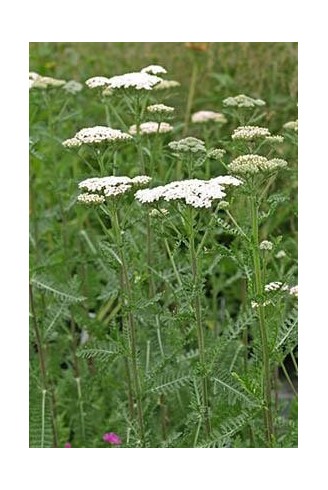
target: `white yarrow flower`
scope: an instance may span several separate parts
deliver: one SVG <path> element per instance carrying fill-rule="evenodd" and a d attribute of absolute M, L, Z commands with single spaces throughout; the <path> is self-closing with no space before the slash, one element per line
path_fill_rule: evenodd
<path fill-rule="evenodd" d="M 108 86 L 109 80 L 109 78 L 101 76 L 94 76 L 96 77 L 89 78 L 85 83 L 89 88 L 94 89 L 92 88 L 104 87 Z"/>
<path fill-rule="evenodd" d="M 262 250 L 268 250 L 268 251 L 272 250 L 273 246 L 272 242 L 265 240 L 264 240 L 260 243 L 259 248 Z"/>
<path fill-rule="evenodd" d="M 91 205 L 97 205 L 101 204 L 105 202 L 105 197 L 97 194 L 91 193 L 82 193 L 77 197 L 77 201 L 84 204 Z"/>
<path fill-rule="evenodd" d="M 97 144 L 105 142 L 110 143 L 124 142 L 132 139 L 132 136 L 119 130 L 115 129 L 105 126 L 94 126 L 96 127 L 84 128 L 77 132 L 74 137 L 63 142 L 63 145 L 69 147 L 75 146 L 79 146 L 82 144 Z M 80 145 L 76 144 L 80 141 Z"/>
<path fill-rule="evenodd" d="M 172 80 L 162 80 L 161 82 L 154 86 L 154 90 L 163 90 L 175 88 L 181 85 L 180 84 L 178 81 Z"/>
<path fill-rule="evenodd" d="M 82 145 L 82 142 L 75 137 L 68 139 L 63 142 L 62 145 L 68 148 L 79 147 Z"/>
<path fill-rule="evenodd" d="M 147 73 L 135 72 L 125 74 L 112 77 L 108 80 L 108 87 L 112 89 L 124 89 L 147 90 L 152 90 L 154 86 L 155 86 L 163 80 L 159 77 Z"/>
<path fill-rule="evenodd" d="M 270 135 L 265 138 L 265 141 L 273 143 L 283 143 L 284 141 L 284 137 L 280 135 Z"/>
<path fill-rule="evenodd" d="M 98 196 L 103 198 L 108 197 L 115 197 L 123 194 L 131 190 L 136 187 L 144 185 L 149 184 L 151 178 L 147 176 L 138 176 L 131 178 L 124 176 L 108 176 L 106 177 L 95 177 L 87 179 L 83 181 L 78 184 L 79 189 L 85 191 L 89 194 L 95 194 Z M 104 202 L 103 200 L 100 201 Z"/>
<path fill-rule="evenodd" d="M 290 295 L 294 296 L 298 298 L 298 285 L 291 287 L 289 290 Z"/>
<path fill-rule="evenodd" d="M 267 128 L 256 126 L 241 126 L 234 130 L 232 137 L 233 140 L 238 139 L 242 139 L 247 141 L 251 141 L 258 138 L 264 138 L 270 136 L 271 136 L 270 132 Z"/>
<path fill-rule="evenodd" d="M 167 72 L 167 70 L 161 66 L 159 65 L 149 65 L 141 70 L 141 73 L 146 73 L 154 75 L 161 74 L 166 74 Z"/>
<path fill-rule="evenodd" d="M 192 113 L 191 121 L 194 123 L 204 123 L 210 121 L 212 121 L 222 123 L 226 123 L 227 121 L 226 117 L 222 114 L 217 112 L 211 111 L 199 111 L 193 114 Z"/>
<path fill-rule="evenodd" d="M 142 203 L 152 203 L 162 199 L 169 202 L 170 201 L 181 200 L 195 208 L 210 208 L 214 200 L 221 199 L 227 195 L 224 191 L 226 185 L 238 185 L 242 182 L 230 176 L 222 176 L 217 178 L 206 181 L 197 179 L 193 179 L 180 181 L 175 181 L 163 186 L 159 186 L 152 189 L 146 189 L 137 191 L 135 195 L 136 199 Z"/>
<path fill-rule="evenodd" d="M 223 105 L 227 107 L 249 108 L 260 107 L 265 105 L 266 104 L 264 100 L 259 99 L 255 99 L 251 97 L 247 96 L 243 94 L 241 94 L 234 97 L 229 97 L 223 100 Z"/>
<path fill-rule="evenodd" d="M 83 87 L 84 86 L 80 83 L 74 80 L 69 80 L 62 88 L 68 93 L 75 94 L 81 91 Z"/>
<path fill-rule="evenodd" d="M 157 122 L 151 121 L 140 124 L 139 129 L 140 134 L 144 135 L 145 134 L 166 133 L 173 131 L 173 127 L 169 124 L 165 122 L 157 123 L 159 122 Z M 129 133 L 133 135 L 137 135 L 137 127 L 136 125 L 132 125 L 129 129 Z"/>
<path fill-rule="evenodd" d="M 31 88 L 43 88 L 56 87 L 61 87 L 66 84 L 66 80 L 60 79 L 56 79 L 52 77 L 43 76 L 36 74 L 38 73 L 31 72 L 29 75 L 29 79 L 34 81 L 33 86 L 32 84 Z M 32 77 L 31 79 L 31 75 L 32 73 Z"/>
<path fill-rule="evenodd" d="M 248 174 L 252 175 L 261 172 L 271 172 L 283 168 L 287 167 L 287 162 L 284 160 L 276 158 L 269 160 L 265 157 L 255 154 L 248 154 L 246 155 L 242 155 L 233 160 L 228 166 L 229 170 L 233 173 L 244 175 Z"/>
<path fill-rule="evenodd" d="M 284 124 L 283 127 L 283 128 L 293 130 L 296 132 L 298 132 L 298 120 L 294 121 L 290 121 Z"/>
<path fill-rule="evenodd" d="M 283 250 L 279 250 L 281 251 L 278 251 L 276 255 L 274 256 L 278 259 L 280 259 L 286 257 L 286 252 Z"/>
<path fill-rule="evenodd" d="M 147 111 L 151 113 L 158 113 L 169 114 L 175 111 L 174 107 L 167 106 L 164 104 L 155 104 L 147 107 Z"/>

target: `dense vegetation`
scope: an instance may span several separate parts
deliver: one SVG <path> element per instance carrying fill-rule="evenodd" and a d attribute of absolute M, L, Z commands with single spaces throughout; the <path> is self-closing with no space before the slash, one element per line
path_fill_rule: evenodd
<path fill-rule="evenodd" d="M 156 43 L 30 43 L 30 173 L 30 447 L 154 447 L 297 447 L 297 166 L 297 47 L 294 43 Z M 162 79 L 179 81 L 179 85 L 161 89 L 156 82 L 150 90 L 116 88 L 108 82 L 84 82 L 94 76 L 110 77 L 140 70 L 155 63 L 167 68 Z M 144 188 L 153 188 L 177 181 L 185 181 L 177 199 L 160 188 L 156 199 L 148 203 Z M 96 189 L 85 179 L 110 176 L 133 178 L 146 175 L 152 179 L 148 182 L 97 181 Z M 79 130 L 99 126 L 121 130 L 126 137 L 108 136 L 103 130 L 79 135 Z M 212 181 L 210 189 L 199 181 L 232 175 L 231 181 Z M 216 111 L 205 115 L 194 116 L 199 111 Z M 145 121 L 156 122 L 143 130 Z"/>

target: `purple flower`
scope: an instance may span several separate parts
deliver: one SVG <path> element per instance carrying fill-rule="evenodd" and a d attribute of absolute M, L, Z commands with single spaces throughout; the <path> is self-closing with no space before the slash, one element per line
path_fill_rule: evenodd
<path fill-rule="evenodd" d="M 72 443 L 66 442 L 64 446 L 66 448 L 71 448 L 72 447 L 71 444 Z"/>
<path fill-rule="evenodd" d="M 103 439 L 104 441 L 114 445 L 121 445 L 122 443 L 121 438 L 116 434 L 112 432 L 108 433 L 106 433 L 103 435 Z"/>

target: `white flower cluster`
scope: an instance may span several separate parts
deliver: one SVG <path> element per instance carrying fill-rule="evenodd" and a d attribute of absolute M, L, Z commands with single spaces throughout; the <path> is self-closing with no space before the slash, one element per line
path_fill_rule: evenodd
<path fill-rule="evenodd" d="M 268 251 L 272 250 L 273 246 L 272 242 L 265 240 L 263 240 L 260 244 L 259 246 L 260 250 L 268 250 Z"/>
<path fill-rule="evenodd" d="M 234 173 L 242 175 L 249 174 L 255 174 L 259 172 L 271 172 L 283 168 L 287 167 L 287 162 L 284 160 L 276 158 L 269 160 L 265 157 L 259 155 L 253 154 L 249 154 L 245 155 L 242 155 L 233 160 L 228 166 L 229 170 Z"/>
<path fill-rule="evenodd" d="M 66 80 L 58 79 L 56 79 L 52 77 L 42 76 L 35 72 L 29 72 L 29 88 L 38 88 L 45 89 L 51 87 L 61 87 L 66 84 Z"/>
<path fill-rule="evenodd" d="M 280 135 L 270 135 L 265 138 L 265 141 L 273 143 L 283 143 L 284 141 L 284 137 Z"/>
<path fill-rule="evenodd" d="M 230 176 L 221 176 L 207 181 L 195 179 L 179 181 L 175 181 L 163 186 L 159 186 L 151 189 L 146 189 L 137 191 L 135 196 L 138 201 L 142 203 L 152 203 L 162 199 L 169 201 L 182 200 L 187 204 L 195 208 L 210 208 L 214 200 L 221 199 L 226 196 L 225 189 L 225 185 L 232 185 L 237 186 L 242 183 L 240 180 Z"/>
<path fill-rule="evenodd" d="M 208 157 L 215 160 L 221 160 L 226 153 L 226 150 L 217 148 L 213 149 L 208 152 Z"/>
<path fill-rule="evenodd" d="M 289 290 L 290 295 L 294 296 L 298 298 L 298 285 L 291 287 Z"/>
<path fill-rule="evenodd" d="M 106 87 L 110 89 L 124 89 L 147 90 L 152 90 L 153 87 L 161 82 L 163 80 L 161 78 L 151 74 L 144 72 L 132 72 L 121 75 L 119 75 L 109 78 L 101 76 L 92 77 L 85 82 L 88 87 L 91 88 Z"/>
<path fill-rule="evenodd" d="M 168 147 L 172 150 L 178 153 L 205 153 L 206 151 L 205 145 L 204 141 L 193 137 L 188 137 L 177 141 L 173 141 L 168 144 Z"/>
<path fill-rule="evenodd" d="M 167 70 L 161 66 L 159 65 L 149 65 L 141 70 L 141 73 L 146 73 L 154 75 L 161 74 L 166 74 L 167 72 Z"/>
<path fill-rule="evenodd" d="M 211 111 L 199 111 L 193 114 L 192 113 L 191 121 L 194 123 L 204 123 L 210 121 L 218 122 L 223 124 L 227 122 L 227 121 L 226 117 L 222 114 L 217 112 Z"/>
<path fill-rule="evenodd" d="M 174 107 L 167 106 L 163 104 L 155 104 L 147 107 L 147 111 L 151 113 L 158 113 L 169 114 L 175 111 Z"/>
<path fill-rule="evenodd" d="M 258 138 L 264 138 L 268 136 L 272 136 L 268 128 L 261 127 L 257 126 L 241 126 L 234 130 L 234 131 L 232 135 L 232 140 L 239 139 L 245 140 L 247 141 L 251 141 Z"/>
<path fill-rule="evenodd" d="M 81 141 L 75 137 L 68 139 L 63 142 L 62 145 L 67 148 L 81 147 L 80 146 L 82 145 L 82 141 Z"/>
<path fill-rule="evenodd" d="M 229 97 L 223 100 L 223 105 L 227 107 L 249 108 L 260 107 L 265 105 L 266 104 L 264 100 L 259 99 L 255 99 L 250 97 L 243 94 L 241 94 L 234 97 Z"/>
<path fill-rule="evenodd" d="M 165 122 L 157 123 L 159 122 L 157 122 L 151 121 L 140 124 L 139 128 L 140 134 L 144 135 L 145 134 L 166 133 L 173 131 L 173 127 L 169 124 Z M 133 135 L 137 135 L 137 127 L 136 125 L 132 125 L 129 129 L 129 133 Z"/>
<path fill-rule="evenodd" d="M 175 88 L 181 85 L 180 84 L 178 81 L 172 80 L 161 80 L 158 84 L 154 86 L 154 90 L 163 90 Z"/>
<path fill-rule="evenodd" d="M 62 89 L 68 93 L 75 94 L 81 91 L 83 87 L 84 86 L 80 83 L 74 80 L 71 80 L 64 84 Z"/>
<path fill-rule="evenodd" d="M 86 80 L 85 85 L 86 83 L 87 87 L 93 89 L 93 88 L 104 87 L 108 86 L 109 78 L 101 76 L 96 76 Z"/>
<path fill-rule="evenodd" d="M 112 89 L 121 89 L 119 88 L 127 89 L 131 88 L 137 90 L 153 90 L 151 89 L 163 80 L 155 75 L 151 75 L 147 73 L 136 72 L 132 72 L 112 77 L 108 80 L 108 87 Z"/>
<path fill-rule="evenodd" d="M 290 121 L 284 124 L 283 127 L 283 128 L 293 130 L 296 132 L 298 132 L 298 120 L 294 121 Z"/>
<path fill-rule="evenodd" d="M 64 141 L 63 145 L 69 148 L 76 146 L 81 146 L 81 144 L 97 144 L 105 142 L 110 143 L 124 142 L 132 139 L 132 136 L 119 130 L 104 126 L 94 126 L 96 127 L 84 128 L 77 132 L 73 138 Z"/>
<path fill-rule="evenodd" d="M 133 187 L 146 185 L 150 182 L 151 178 L 143 175 L 132 178 L 121 176 L 96 177 L 87 179 L 79 183 L 78 187 L 82 190 L 87 191 L 88 195 L 96 194 L 100 197 L 113 197 L 121 195 L 133 189 Z M 85 197 L 81 199 L 84 200 L 88 199 Z M 80 194 L 83 196 L 86 194 Z"/>
<path fill-rule="evenodd" d="M 280 250 L 280 252 L 279 250 L 275 256 L 276 258 L 280 259 L 286 257 L 286 252 L 284 250 Z"/>
<path fill-rule="evenodd" d="M 77 201 L 84 204 L 89 205 L 97 205 L 101 204 L 105 202 L 105 198 L 104 196 L 92 193 L 82 193 L 77 197 Z"/>

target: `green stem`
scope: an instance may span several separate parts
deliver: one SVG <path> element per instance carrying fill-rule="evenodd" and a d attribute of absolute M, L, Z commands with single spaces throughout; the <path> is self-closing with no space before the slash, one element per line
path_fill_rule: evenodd
<path fill-rule="evenodd" d="M 265 319 L 265 313 L 263 305 L 259 305 L 258 309 L 259 317 L 259 326 L 261 345 L 263 368 L 263 387 L 264 409 L 264 415 L 266 434 L 267 447 L 272 447 L 272 440 L 274 435 L 272 415 L 271 392 L 271 377 L 268 340 Z M 259 250 L 259 235 L 258 206 L 256 197 L 251 197 L 250 200 L 251 212 L 253 245 L 252 249 L 253 253 L 253 262 L 255 277 L 255 290 L 256 296 L 261 296 L 263 292 L 260 255 Z"/>
<path fill-rule="evenodd" d="M 44 446 L 44 442 L 45 426 L 45 412 L 46 394 L 47 392 L 44 388 L 42 391 L 42 398 L 41 417 L 41 448 L 45 447 Z"/>
<path fill-rule="evenodd" d="M 200 292 L 200 277 L 198 260 L 195 247 L 194 218 L 194 211 L 192 207 L 190 209 L 190 226 L 189 239 L 190 257 L 191 261 L 194 291 L 194 302 L 193 306 L 196 319 L 197 332 L 198 342 L 199 356 L 202 374 L 202 400 L 205 425 L 205 432 L 208 437 L 211 433 L 211 426 L 209 412 L 208 382 L 208 378 L 205 372 L 205 348 L 204 335 L 202 321 L 201 295 Z"/>
<path fill-rule="evenodd" d="M 78 402 L 80 414 L 81 426 L 82 441 L 84 442 L 85 440 L 85 428 L 84 415 L 83 402 L 81 386 L 81 381 L 79 377 L 75 378 L 75 379 L 77 386 L 78 398 Z"/>
<path fill-rule="evenodd" d="M 31 309 L 32 317 L 32 322 L 35 334 L 36 341 L 40 367 L 42 390 L 42 409 L 43 431 L 44 429 L 45 400 L 46 394 L 48 390 L 48 379 L 46 365 L 46 353 L 43 344 L 41 330 L 40 330 L 36 316 L 33 291 L 31 284 L 29 286 L 29 292 Z M 55 412 L 55 403 L 54 392 L 52 395 L 52 401 L 50 406 L 51 418 L 53 437 L 53 446 L 58 448 L 58 440 L 56 419 Z"/>
<path fill-rule="evenodd" d="M 112 222 L 115 234 L 121 262 L 122 278 L 123 278 L 122 283 L 124 290 L 123 292 L 127 299 L 129 310 L 127 315 L 128 319 L 128 330 L 130 342 L 131 358 L 131 369 L 135 391 L 137 408 L 137 413 L 139 429 L 139 434 L 142 447 L 145 447 L 145 439 L 144 424 L 141 391 L 141 384 L 139 374 L 137 355 L 136 334 L 135 322 L 134 317 L 130 309 L 132 302 L 132 294 L 124 248 L 118 214 L 116 206 L 114 204 L 112 216 Z"/>
<path fill-rule="evenodd" d="M 178 283 L 180 287 L 182 287 L 182 283 L 179 272 L 178 271 L 175 263 L 174 258 L 170 249 L 167 238 L 164 238 L 164 242 L 165 246 L 167 252 L 176 277 Z"/>

